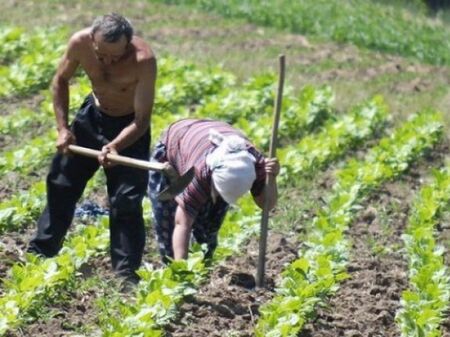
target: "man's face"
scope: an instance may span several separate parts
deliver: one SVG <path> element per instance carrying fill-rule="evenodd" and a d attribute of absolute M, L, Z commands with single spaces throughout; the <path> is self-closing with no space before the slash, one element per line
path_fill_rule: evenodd
<path fill-rule="evenodd" d="M 126 38 L 123 34 L 118 41 L 114 42 L 107 42 L 103 40 L 103 36 L 100 32 L 96 32 L 92 37 L 94 51 L 97 58 L 103 65 L 111 65 L 119 62 L 123 57 L 126 53 L 128 47 L 128 43 Z"/>

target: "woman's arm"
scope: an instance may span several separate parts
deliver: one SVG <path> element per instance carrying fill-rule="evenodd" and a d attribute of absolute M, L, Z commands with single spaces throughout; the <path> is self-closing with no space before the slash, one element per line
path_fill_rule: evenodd
<path fill-rule="evenodd" d="M 194 220 L 182 207 L 178 206 L 176 210 L 175 217 L 175 227 L 173 232 L 172 241 L 172 246 L 175 260 L 184 259 L 188 257 L 189 244 L 192 226 Z"/>

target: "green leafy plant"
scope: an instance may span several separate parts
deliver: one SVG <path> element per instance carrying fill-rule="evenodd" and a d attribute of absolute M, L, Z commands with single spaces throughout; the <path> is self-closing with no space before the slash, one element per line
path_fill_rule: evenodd
<path fill-rule="evenodd" d="M 396 320 L 403 336 L 441 336 L 440 326 L 450 305 L 450 274 L 443 258 L 444 248 L 436 243 L 435 232 L 440 213 L 450 205 L 450 166 L 434 172 L 434 183 L 422 187 L 413 206 L 405 233 L 403 237 L 409 263 L 409 272 L 410 284 L 409 289 L 402 293 L 401 306 L 396 315 Z"/>
<path fill-rule="evenodd" d="M 313 313 L 317 305 L 323 302 L 338 289 L 339 282 L 348 277 L 345 271 L 350 245 L 344 234 L 351 222 L 361 200 L 377 186 L 403 172 L 413 160 L 417 159 L 441 139 L 443 127 L 440 114 L 426 111 L 416 116 L 393 132 L 392 136 L 381 139 L 377 146 L 371 149 L 363 162 L 352 160 L 337 173 L 337 180 L 333 187 L 331 195 L 326 199 L 327 203 L 318 213 L 299 253 L 300 258 L 296 260 L 286 268 L 276 290 L 277 294 L 272 300 L 260 308 L 261 315 L 255 330 L 255 335 L 263 337 L 296 336 Z"/>
<path fill-rule="evenodd" d="M 31 310 L 33 307 L 41 305 L 45 301 L 47 293 L 55 291 L 71 279 L 75 271 L 83 264 L 100 251 L 105 252 L 108 244 L 109 237 L 107 217 L 98 221 L 95 225 L 89 226 L 79 226 L 73 235 L 70 236 L 60 254 L 54 258 L 44 259 L 38 257 L 30 254 L 26 256 L 26 264 L 18 263 L 11 268 L 9 278 L 4 280 L 4 295 L 0 297 L 0 306 L 2 309 L 0 313 L 0 335 L 11 329 L 20 325 L 26 311 Z"/>

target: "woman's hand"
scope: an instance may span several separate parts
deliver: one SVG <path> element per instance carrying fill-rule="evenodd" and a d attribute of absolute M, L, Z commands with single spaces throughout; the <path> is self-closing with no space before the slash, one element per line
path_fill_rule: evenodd
<path fill-rule="evenodd" d="M 280 166 L 279 162 L 277 158 L 266 158 L 265 161 L 265 170 L 266 174 L 271 175 L 275 177 L 279 174 L 280 170 Z"/>

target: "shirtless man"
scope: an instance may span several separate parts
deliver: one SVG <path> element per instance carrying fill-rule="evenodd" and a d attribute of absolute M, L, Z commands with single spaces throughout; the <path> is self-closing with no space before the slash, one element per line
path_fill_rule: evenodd
<path fill-rule="evenodd" d="M 28 251 L 49 257 L 56 255 L 61 248 L 67 231 L 72 221 L 76 203 L 82 194 L 87 182 L 102 164 L 105 170 L 110 207 L 111 257 L 113 269 L 119 274 L 131 281 L 138 282 L 135 270 L 140 266 L 145 242 L 145 233 L 142 212 L 142 203 L 148 179 L 148 171 L 121 166 L 113 166 L 107 159 L 107 153 L 119 153 L 127 156 L 145 160 L 149 160 L 150 132 L 150 117 L 153 106 L 156 74 L 156 59 L 151 49 L 142 39 L 133 35 L 133 29 L 128 20 L 115 13 L 99 17 L 94 21 L 92 26 L 75 33 L 69 40 L 68 47 L 58 67 L 52 83 L 53 100 L 58 132 L 58 137 L 56 145 L 58 151 L 53 160 L 47 179 L 47 206 L 39 219 L 37 233 L 30 243 Z M 74 75 L 79 66 L 83 69 L 91 81 L 92 93 L 87 96 L 70 126 L 68 120 L 69 94 L 69 81 Z M 90 158 L 69 155 L 68 145 L 75 143 L 82 146 L 102 150 L 98 160 Z"/>

